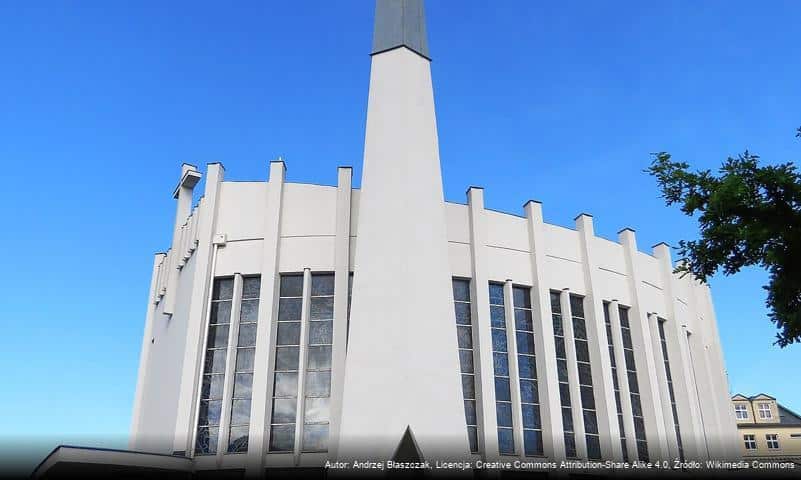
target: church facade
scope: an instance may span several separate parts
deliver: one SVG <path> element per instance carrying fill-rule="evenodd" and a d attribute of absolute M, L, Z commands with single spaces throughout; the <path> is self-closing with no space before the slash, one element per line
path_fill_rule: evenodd
<path fill-rule="evenodd" d="M 710 290 L 705 284 L 674 274 L 670 248 L 665 243 L 640 252 L 633 229 L 623 229 L 615 242 L 594 235 L 592 215 L 579 214 L 572 229 L 544 223 L 541 203 L 529 200 L 517 214 L 485 209 L 482 187 L 469 187 L 464 203 L 446 202 L 443 193 L 431 72 L 422 0 L 377 0 L 361 188 L 353 189 L 351 168 L 339 167 L 336 186 L 287 183 L 283 161 L 270 162 L 267 181 L 230 182 L 221 163 L 208 164 L 204 173 L 185 163 L 175 192 L 176 218 L 170 250 L 155 255 L 131 429 L 130 450 L 168 455 L 190 470 L 236 469 L 257 474 L 271 468 L 323 466 L 327 461 L 384 460 L 408 456 L 430 460 L 513 460 L 540 459 L 655 460 L 731 458 L 738 454 L 736 429 Z M 205 175 L 202 199 L 192 206 L 193 191 Z"/>

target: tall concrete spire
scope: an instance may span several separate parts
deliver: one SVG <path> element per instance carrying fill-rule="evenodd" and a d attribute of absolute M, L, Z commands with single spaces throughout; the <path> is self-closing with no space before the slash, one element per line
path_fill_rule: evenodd
<path fill-rule="evenodd" d="M 374 34 L 372 54 L 380 53 L 399 47 L 404 46 L 424 57 L 430 59 L 425 24 L 423 0 L 377 0 L 376 5 Z"/>
<path fill-rule="evenodd" d="M 357 218 L 352 303 L 347 350 L 342 413 L 338 433 L 339 441 L 337 459 L 391 459 L 408 430 L 424 459 L 465 458 L 469 452 L 460 377 L 444 204 L 432 83 L 423 25 L 421 0 L 377 0 L 375 49 L 372 56 L 362 179 Z"/>

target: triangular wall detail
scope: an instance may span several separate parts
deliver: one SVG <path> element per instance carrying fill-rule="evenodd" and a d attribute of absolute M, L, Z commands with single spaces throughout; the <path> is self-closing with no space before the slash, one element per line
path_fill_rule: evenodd
<path fill-rule="evenodd" d="M 392 460 L 396 462 L 421 462 L 423 458 L 412 433 L 410 426 L 407 427 L 395 452 L 393 455 Z"/>

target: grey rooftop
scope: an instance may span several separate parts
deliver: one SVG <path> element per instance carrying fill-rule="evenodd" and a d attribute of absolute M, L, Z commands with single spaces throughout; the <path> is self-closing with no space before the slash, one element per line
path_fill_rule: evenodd
<path fill-rule="evenodd" d="M 406 47 L 424 57 L 430 59 L 428 48 L 423 4 L 423 0 L 376 0 L 376 6 L 372 55 L 403 46 Z"/>

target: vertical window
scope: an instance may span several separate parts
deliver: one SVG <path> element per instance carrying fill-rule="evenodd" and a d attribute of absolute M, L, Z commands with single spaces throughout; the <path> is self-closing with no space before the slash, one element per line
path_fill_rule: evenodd
<path fill-rule="evenodd" d="M 571 405 L 570 392 L 568 380 L 568 369 L 566 355 L 566 350 L 561 310 L 560 293 L 555 291 L 551 291 L 550 296 L 556 355 L 558 377 L 563 428 L 565 451 L 568 458 L 576 457 L 577 455 Z"/>
<path fill-rule="evenodd" d="M 303 438 L 302 447 L 303 451 L 326 451 L 328 447 L 329 415 L 334 306 L 334 274 L 313 274 L 311 280 L 311 292 L 307 365 L 305 384 L 305 396 Z"/>
<path fill-rule="evenodd" d="M 629 461 L 623 418 L 620 388 L 620 380 L 618 376 L 618 369 L 616 363 L 615 350 L 610 315 L 611 304 L 604 301 L 604 315 L 611 366 L 617 416 L 617 420 L 619 425 L 621 447 L 624 461 Z"/>
<path fill-rule="evenodd" d="M 489 297 L 491 320 L 491 328 L 494 374 L 499 449 L 500 453 L 509 455 L 514 454 L 515 450 L 513 430 L 511 394 L 510 384 L 508 350 L 505 314 L 504 289 L 503 284 L 489 283 Z"/>
<path fill-rule="evenodd" d="M 745 448 L 747 450 L 756 450 L 757 446 L 756 444 L 755 435 L 751 434 L 747 434 L 743 436 Z"/>
<path fill-rule="evenodd" d="M 665 320 L 661 319 L 658 319 L 658 327 L 666 377 L 669 396 L 673 418 L 674 427 L 676 436 L 679 456 L 680 461 L 684 462 L 684 455 L 679 422 L 676 404 L 676 399 L 673 384 L 669 361 L 666 338 L 664 327 Z"/>
<path fill-rule="evenodd" d="M 230 325 L 234 283 L 233 278 L 221 278 L 214 280 L 202 380 L 200 397 L 196 438 L 195 453 L 199 455 L 212 455 L 217 453 L 225 376 L 226 359 Z"/>
<path fill-rule="evenodd" d="M 760 419 L 770 419 L 772 418 L 772 414 L 771 410 L 770 405 L 769 403 L 759 403 L 758 408 Z"/>
<path fill-rule="evenodd" d="M 515 324 L 515 331 L 518 359 L 518 365 L 523 423 L 523 433 L 524 455 L 539 456 L 543 454 L 542 430 L 539 404 L 534 339 L 533 319 L 531 303 L 531 288 L 515 286 L 513 290 L 513 301 Z"/>
<path fill-rule="evenodd" d="M 627 382 L 629 389 L 634 425 L 634 432 L 637 448 L 637 453 L 640 460 L 647 461 L 649 459 L 642 405 L 640 397 L 634 353 L 629 318 L 629 309 L 623 306 L 619 306 L 619 313 L 624 353 Z"/>
<path fill-rule="evenodd" d="M 243 288 L 239 319 L 237 345 L 231 411 L 228 447 L 228 452 L 233 453 L 247 452 L 252 391 L 252 383 L 255 353 L 260 287 L 260 277 L 253 277 L 243 278 Z"/>
<path fill-rule="evenodd" d="M 734 406 L 736 417 L 736 419 L 740 420 L 744 420 L 748 419 L 747 407 L 743 404 L 737 404 Z"/>
<path fill-rule="evenodd" d="M 768 449 L 779 449 L 779 445 L 778 436 L 777 434 L 766 434 L 766 438 L 767 446 Z"/>
<path fill-rule="evenodd" d="M 468 439 L 471 453 L 478 453 L 478 432 L 475 373 L 474 368 L 473 332 L 471 315 L 470 280 L 453 278 L 452 283 L 455 314 L 457 329 L 458 350 L 460 363 L 461 379 Z"/>
<path fill-rule="evenodd" d="M 590 360 L 583 304 L 584 298 L 580 296 L 570 294 L 570 300 L 574 340 L 576 355 L 582 414 L 584 425 L 588 459 L 601 459 L 600 442 Z"/>
<path fill-rule="evenodd" d="M 269 450 L 275 452 L 290 452 L 294 450 L 295 436 L 295 427 L 297 419 L 297 407 L 300 337 L 303 295 L 303 274 L 280 275 L 279 300 L 275 355 L 274 380 Z"/>

